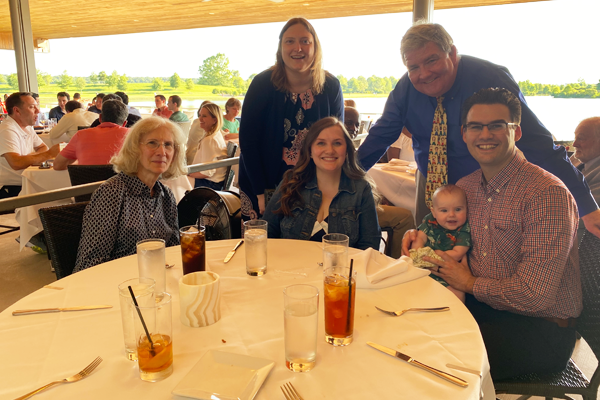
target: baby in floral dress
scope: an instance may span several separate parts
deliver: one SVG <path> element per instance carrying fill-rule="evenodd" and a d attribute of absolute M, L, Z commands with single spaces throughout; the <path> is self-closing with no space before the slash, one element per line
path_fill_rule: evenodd
<path fill-rule="evenodd" d="M 440 187 L 436 190 L 432 198 L 433 203 L 430 214 L 425 217 L 422 224 L 418 228 L 417 239 L 412 243 L 411 258 L 415 261 L 425 255 L 441 258 L 431 251 L 429 255 L 420 250 L 416 250 L 426 247 L 436 250 L 445 251 L 447 255 L 460 262 L 471 246 L 470 228 L 467 219 L 467 202 L 465 192 L 460 188 L 452 184 L 448 184 Z M 452 288 L 441 278 L 431 275 L 431 277 L 447 287 L 463 301 L 465 294 Z M 415 266 L 428 267 L 436 267 L 432 263 L 424 263 Z"/>

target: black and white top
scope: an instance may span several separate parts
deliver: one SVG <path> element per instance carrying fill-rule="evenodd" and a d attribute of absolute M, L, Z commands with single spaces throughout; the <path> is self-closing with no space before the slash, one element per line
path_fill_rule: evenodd
<path fill-rule="evenodd" d="M 171 190 L 157 180 L 154 188 L 154 195 L 150 196 L 150 188 L 146 185 L 136 176 L 129 176 L 123 173 L 119 173 L 100 186 L 94 193 L 90 203 L 86 208 L 83 221 L 82 233 L 74 272 L 79 271 L 109 261 L 136 253 L 136 243 L 145 239 L 156 238 L 165 240 L 166 246 L 179 245 L 179 239 L 176 201 Z"/>

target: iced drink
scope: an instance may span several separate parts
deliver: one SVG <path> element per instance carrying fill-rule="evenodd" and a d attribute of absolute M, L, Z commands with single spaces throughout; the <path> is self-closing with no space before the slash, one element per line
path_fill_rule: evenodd
<path fill-rule="evenodd" d="M 306 372 L 311 370 L 315 366 L 317 343 L 318 313 L 318 289 L 309 285 L 293 285 L 284 288 L 284 313 L 285 351 L 286 365 L 289 370 L 296 372 Z"/>
<path fill-rule="evenodd" d="M 139 276 L 154 279 L 155 283 L 155 298 L 158 302 L 161 298 L 162 294 L 166 290 L 165 245 L 165 241 L 161 239 L 148 239 L 137 242 L 137 253 Z"/>
<path fill-rule="evenodd" d="M 138 362 L 141 379 L 148 381 L 157 381 L 168 377 L 173 372 L 173 353 L 171 337 L 167 335 L 157 334 L 151 334 L 153 345 L 152 347 L 146 335 L 143 336 L 138 340 L 137 347 Z"/>
<path fill-rule="evenodd" d="M 267 270 L 267 221 L 259 220 L 251 220 L 244 223 L 244 243 L 246 255 L 246 264 L 247 274 L 253 276 L 261 276 L 265 274 Z"/>
<path fill-rule="evenodd" d="M 324 284 L 325 329 L 326 341 L 335 346 L 344 346 L 350 344 L 353 339 L 354 312 L 355 302 L 355 291 L 356 287 L 354 277 L 352 278 L 351 291 L 348 282 L 349 268 L 343 267 L 325 269 Z"/>
<path fill-rule="evenodd" d="M 132 316 L 135 311 L 131 296 L 128 287 L 131 286 L 137 301 L 140 306 L 151 306 L 155 302 L 154 297 L 154 291 L 155 283 L 153 279 L 147 278 L 134 278 L 121 283 L 118 287 L 119 293 L 121 314 L 125 348 L 126 355 L 128 359 L 133 361 L 137 360 L 136 347 L 136 338 L 134 330 L 134 323 Z"/>
<path fill-rule="evenodd" d="M 335 233 L 323 235 L 323 266 L 324 270 L 333 267 L 344 267 L 348 266 L 348 250 L 349 240 L 348 235 Z"/>
<path fill-rule="evenodd" d="M 205 271 L 205 260 L 206 256 L 205 243 L 205 227 L 187 226 L 180 229 L 180 236 L 183 270 L 184 275 L 194 272 Z"/>

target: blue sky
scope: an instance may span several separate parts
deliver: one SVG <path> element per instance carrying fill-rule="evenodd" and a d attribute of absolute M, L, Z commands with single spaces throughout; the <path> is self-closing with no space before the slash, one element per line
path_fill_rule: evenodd
<path fill-rule="evenodd" d="M 434 11 L 434 21 L 443 25 L 453 37 L 459 53 L 480 57 L 508 67 L 517 80 L 529 79 L 535 82 L 562 84 L 584 79 L 589 83 L 597 83 L 600 79 L 600 52 L 598 48 L 597 17 L 600 13 L 600 0 L 554 0 L 520 4 Z M 36 54 L 37 69 L 56 75 L 65 70 L 72 76 L 87 76 L 92 72 L 113 71 L 130 76 L 169 76 L 176 72 L 184 78 L 198 78 L 198 68 L 204 59 L 221 52 L 229 58 L 231 68 L 239 70 L 242 78 L 261 71 L 273 64 L 279 32 L 284 22 L 275 23 L 110 36 L 51 40 L 49 54 Z M 312 20 L 323 47 L 325 68 L 334 74 L 349 77 L 378 75 L 399 77 L 406 72 L 399 55 L 400 38 L 411 25 L 411 13 L 401 13 L 358 17 Z M 15 73 L 14 51 L 0 50 L 0 74 Z M 102 54 L 101 49 L 114 49 L 114 54 Z"/>

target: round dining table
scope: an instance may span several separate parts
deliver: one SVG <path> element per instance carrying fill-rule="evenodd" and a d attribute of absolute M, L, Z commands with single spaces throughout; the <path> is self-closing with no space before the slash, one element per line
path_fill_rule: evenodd
<path fill-rule="evenodd" d="M 3 360 L 0 364 L 0 399 L 13 399 L 52 381 L 68 377 L 78 372 L 98 356 L 104 360 L 91 375 L 80 381 L 54 387 L 34 396 L 40 399 L 186 399 L 172 394 L 173 390 L 208 351 L 218 351 L 267 359 L 275 363 L 255 399 L 284 399 L 280 386 L 291 381 L 304 400 L 327 399 L 496 399 L 485 348 L 477 326 L 467 309 L 452 293 L 428 276 L 383 289 L 356 289 L 354 342 L 345 347 L 334 347 L 325 342 L 323 310 L 322 244 L 315 242 L 268 238 L 268 271 L 263 277 L 250 277 L 245 271 L 245 245 L 241 246 L 228 264 L 222 261 L 238 240 L 207 241 L 206 252 L 207 270 L 216 272 L 221 278 L 221 320 L 207 327 L 197 328 L 187 327 L 180 322 L 178 284 L 182 271 L 180 246 L 166 248 L 166 262 L 175 266 L 166 270 L 168 292 L 173 296 L 172 315 L 174 359 L 172 376 L 153 384 L 140 379 L 136 362 L 125 357 L 117 286 L 124 281 L 138 276 L 137 255 L 114 260 L 68 276 L 27 296 L 0 313 L 0 350 Z M 319 289 L 319 318 L 316 366 L 310 372 L 296 373 L 286 369 L 284 352 L 283 289 L 291 284 L 311 284 Z M 367 340 L 408 354 L 423 363 L 462 378 L 470 384 L 465 388 L 455 385 L 411 364 L 378 351 L 367 345 Z M 110 309 L 13 316 L 13 310 L 94 305 L 113 305 Z M 396 318 L 376 310 L 375 305 L 388 310 L 401 310 L 412 307 L 451 307 L 447 312 L 411 312 Z M 480 371 L 480 375 L 447 368 L 448 363 Z M 350 249 L 350 258 L 360 250 Z"/>

